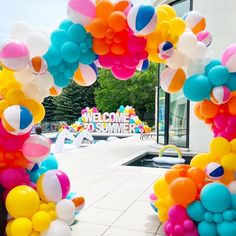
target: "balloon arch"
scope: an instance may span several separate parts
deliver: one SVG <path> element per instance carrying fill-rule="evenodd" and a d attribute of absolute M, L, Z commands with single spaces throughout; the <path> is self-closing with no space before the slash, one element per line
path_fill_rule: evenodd
<path fill-rule="evenodd" d="M 236 159 L 236 44 L 229 46 L 223 54 L 221 60 L 213 59 L 209 48 L 212 41 L 211 35 L 206 29 L 206 20 L 201 13 L 194 11 L 188 12 L 181 18 L 177 16 L 175 10 L 167 5 L 159 5 L 156 9 L 150 5 L 134 5 L 128 0 L 119 0 L 115 3 L 108 0 L 69 0 L 67 7 L 68 19 L 62 21 L 57 29 L 53 31 L 49 39 L 45 33 L 32 29 L 27 23 L 17 22 L 12 29 L 11 39 L 0 46 L 0 61 L 2 68 L 0 75 L 0 183 L 3 190 L 3 200 L 9 215 L 6 230 L 7 236 L 37 236 L 71 236 L 69 225 L 74 222 L 75 216 L 83 206 L 84 199 L 75 193 L 70 193 L 70 182 L 68 176 L 57 168 L 57 162 L 50 150 L 50 143 L 44 136 L 30 134 L 32 127 L 43 120 L 45 112 L 42 102 L 46 96 L 58 96 L 72 79 L 81 86 L 89 86 L 97 80 L 97 67 L 110 69 L 116 79 L 125 80 L 132 78 L 136 70 L 141 71 L 148 69 L 149 62 L 162 63 L 168 67 L 160 74 L 160 83 L 163 90 L 169 93 L 176 93 L 182 89 L 187 99 L 196 102 L 195 111 L 196 116 L 209 125 L 215 136 L 210 145 L 209 153 L 197 154 L 188 165 L 176 165 L 157 180 L 154 186 L 154 193 L 150 196 L 152 206 L 164 224 L 165 235 L 216 235 L 225 236 L 236 235 L 236 183 L 235 179 Z M 6 219 L 2 219 L 1 226 L 4 226 Z"/>

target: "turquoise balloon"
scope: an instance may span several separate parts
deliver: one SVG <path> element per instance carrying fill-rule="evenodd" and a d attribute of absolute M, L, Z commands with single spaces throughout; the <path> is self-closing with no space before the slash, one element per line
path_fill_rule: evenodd
<path fill-rule="evenodd" d="M 41 164 L 41 166 L 43 166 L 47 168 L 47 170 L 59 169 L 58 168 L 58 162 L 55 156 L 51 153 Z"/>
<path fill-rule="evenodd" d="M 197 222 L 203 221 L 204 219 L 205 210 L 201 202 L 199 201 L 194 201 L 194 202 L 189 205 L 188 204 L 187 211 L 187 212 L 190 218 L 193 220 Z"/>
<path fill-rule="evenodd" d="M 54 78 L 54 82 L 56 86 L 63 88 L 67 86 L 68 86 L 68 85 L 70 81 L 70 79 L 66 78 L 64 75 L 64 73 L 60 73 L 55 77 Z"/>
<path fill-rule="evenodd" d="M 213 214 L 210 212 L 205 212 L 204 217 L 205 221 L 209 222 L 213 222 Z"/>
<path fill-rule="evenodd" d="M 29 173 L 31 182 L 36 183 L 39 177 L 40 177 L 40 173 L 39 175 L 38 171 L 34 171 L 36 172 L 31 172 Z"/>
<path fill-rule="evenodd" d="M 53 46 L 52 45 L 44 56 L 43 56 L 47 63 L 49 67 L 55 66 L 59 65 L 62 61 L 62 57 L 60 51 L 57 47 Z"/>
<path fill-rule="evenodd" d="M 75 62 L 73 63 L 67 63 L 67 67 L 71 68 L 74 72 L 75 71 L 77 70 L 79 66 L 79 62 Z"/>
<path fill-rule="evenodd" d="M 235 91 L 236 89 L 236 73 L 230 73 L 229 76 L 229 78 L 225 85 L 232 91 Z"/>
<path fill-rule="evenodd" d="M 51 35 L 51 40 L 52 44 L 57 46 L 60 47 L 66 42 L 70 41 L 69 34 L 65 31 L 61 29 L 58 29 L 54 31 Z"/>
<path fill-rule="evenodd" d="M 69 79 L 73 77 L 74 73 L 75 72 L 71 69 L 67 68 L 64 72 L 64 76 L 67 78 L 69 78 Z"/>
<path fill-rule="evenodd" d="M 67 66 L 68 65 L 64 62 L 62 62 L 62 64 L 61 62 L 59 66 L 58 64 L 58 71 L 60 72 L 64 72 L 66 70 Z"/>
<path fill-rule="evenodd" d="M 185 83 L 183 89 L 184 94 L 188 100 L 189 99 L 191 101 L 201 101 L 208 97 L 211 91 L 212 87 L 207 77 L 203 75 L 195 75 L 188 78 Z"/>
<path fill-rule="evenodd" d="M 236 221 L 225 221 L 217 225 L 217 230 L 220 236 L 235 236 L 236 234 Z"/>
<path fill-rule="evenodd" d="M 236 195 L 232 195 L 232 207 L 235 211 L 236 209 Z"/>
<path fill-rule="evenodd" d="M 224 219 L 222 214 L 220 213 L 215 213 L 213 217 L 213 221 L 216 223 L 219 223 L 223 221 Z"/>
<path fill-rule="evenodd" d="M 74 25 L 73 24 L 70 20 L 66 19 L 60 23 L 59 28 L 65 31 L 68 31 L 70 27 L 70 26 Z"/>
<path fill-rule="evenodd" d="M 215 60 L 211 60 L 209 64 L 206 65 L 205 70 L 205 75 L 209 76 L 208 75 L 209 71 L 214 67 L 218 65 L 221 65 L 221 61 L 219 60 L 213 59 Z"/>
<path fill-rule="evenodd" d="M 52 67 L 48 67 L 48 70 L 53 76 L 57 74 L 58 72 L 58 66 L 50 66 Z"/>
<path fill-rule="evenodd" d="M 83 64 L 89 65 L 90 64 L 95 60 L 96 56 L 96 54 L 90 49 L 85 53 L 81 53 L 80 62 Z"/>
<path fill-rule="evenodd" d="M 223 213 L 223 217 L 225 221 L 231 221 L 235 219 L 235 211 L 233 210 L 227 210 Z"/>
<path fill-rule="evenodd" d="M 78 24 L 73 24 L 73 26 L 72 24 L 68 30 L 68 34 L 69 33 L 71 39 L 78 44 L 82 43 L 80 42 L 85 42 L 87 37 L 87 33 L 85 28 L 82 25 Z"/>
<path fill-rule="evenodd" d="M 231 199 L 231 194 L 227 187 L 226 188 L 223 184 L 215 183 L 210 183 L 203 188 L 200 195 L 201 201 L 203 205 L 207 210 L 211 212 L 218 213 L 226 211 L 231 205 L 232 200 Z"/>
<path fill-rule="evenodd" d="M 86 53 L 87 52 L 89 48 L 87 43 L 83 42 L 79 45 L 80 47 L 80 49 L 82 53 Z"/>
<path fill-rule="evenodd" d="M 41 175 L 44 174 L 47 170 L 48 169 L 44 166 L 40 166 L 39 171 L 38 169 L 38 173 Z"/>
<path fill-rule="evenodd" d="M 78 61 L 80 57 L 80 50 L 79 48 L 75 43 L 71 42 L 67 42 L 63 44 L 61 48 L 61 53 L 62 57 L 65 61 L 70 63 Z"/>
<path fill-rule="evenodd" d="M 214 223 L 210 223 L 203 221 L 199 223 L 198 228 L 198 232 L 200 235 L 201 236 L 218 236 L 216 225 Z"/>
<path fill-rule="evenodd" d="M 218 65 L 214 67 L 208 72 L 208 77 L 211 84 L 215 86 L 219 86 L 223 85 L 228 81 L 229 77 L 229 72 L 227 68 L 221 65 Z"/>

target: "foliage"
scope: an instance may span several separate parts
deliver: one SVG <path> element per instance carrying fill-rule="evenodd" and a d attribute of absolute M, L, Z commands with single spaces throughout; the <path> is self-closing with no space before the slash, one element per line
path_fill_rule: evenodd
<path fill-rule="evenodd" d="M 48 97 L 44 100 L 43 104 L 45 108 L 46 112 L 44 119 L 44 121 L 48 122 L 53 121 L 55 121 L 55 110 L 56 110 L 55 106 L 53 102 L 55 98 L 53 97 Z"/>

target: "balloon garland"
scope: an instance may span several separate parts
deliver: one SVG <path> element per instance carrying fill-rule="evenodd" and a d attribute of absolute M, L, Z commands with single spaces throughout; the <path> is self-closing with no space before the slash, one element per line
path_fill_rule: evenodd
<path fill-rule="evenodd" d="M 148 69 L 149 61 L 165 64 L 167 68 L 161 73 L 160 84 L 165 92 L 176 93 L 182 89 L 186 98 L 197 103 L 195 107 L 195 114 L 212 128 L 215 136 L 211 144 L 209 153 L 200 154 L 194 157 L 190 165 L 176 165 L 156 181 L 150 204 L 164 224 L 165 235 L 220 235 L 225 236 L 236 235 L 236 194 L 235 189 L 236 151 L 235 144 L 236 132 L 235 128 L 236 122 L 236 82 L 236 44 L 229 46 L 223 54 L 221 60 L 212 59 L 209 49 L 212 39 L 211 34 L 206 29 L 206 20 L 201 13 L 194 11 L 188 12 L 181 18 L 177 16 L 175 10 L 167 5 L 160 5 L 156 9 L 150 5 L 134 5 L 128 0 L 120 0 L 114 3 L 109 0 L 69 0 L 67 7 L 68 19 L 62 21 L 49 38 L 44 32 L 32 29 L 28 24 L 19 22 L 12 28 L 11 39 L 0 46 L 0 62 L 2 66 L 0 73 L 0 183 L 4 193 L 5 205 L 9 215 L 6 230 L 7 236 L 37 236 L 71 236 L 69 225 L 73 223 L 75 215 L 83 206 L 85 200 L 75 194 L 69 194 L 70 184 L 68 177 L 65 173 L 57 169 L 57 161 L 50 152 L 50 142 L 42 135 L 30 135 L 31 127 L 44 119 L 45 111 L 42 102 L 46 96 L 58 96 L 72 79 L 82 86 L 89 86 L 97 80 L 97 67 L 110 69 L 115 78 L 122 80 L 130 79 L 136 70 L 141 71 Z"/>

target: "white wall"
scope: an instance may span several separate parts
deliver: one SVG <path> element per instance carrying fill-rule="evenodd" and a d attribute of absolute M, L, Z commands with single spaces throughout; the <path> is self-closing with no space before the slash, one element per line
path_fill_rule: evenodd
<path fill-rule="evenodd" d="M 205 16 L 207 24 L 207 30 L 211 33 L 213 37 L 213 41 L 211 46 L 210 46 L 214 53 L 215 58 L 220 58 L 222 54 L 226 47 L 233 43 L 236 43 L 236 0 L 193 0 L 193 9 L 201 12 Z M 191 103 L 190 120 L 190 150 L 192 151 L 201 152 L 208 151 L 209 142 L 212 137 L 210 129 L 200 120 L 195 116 L 193 110 L 194 105 L 195 104 Z"/>

